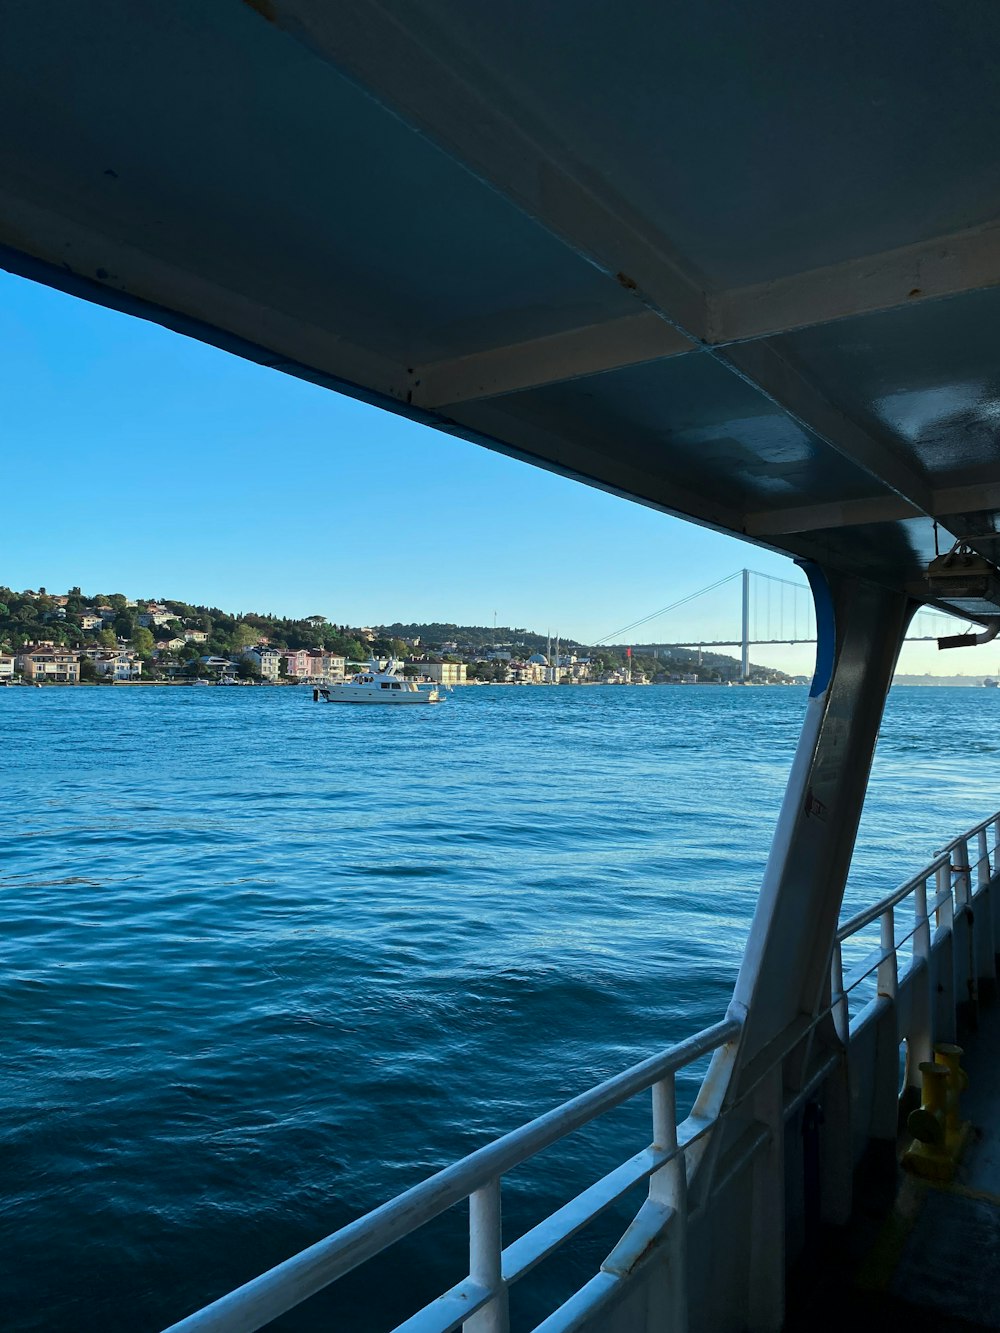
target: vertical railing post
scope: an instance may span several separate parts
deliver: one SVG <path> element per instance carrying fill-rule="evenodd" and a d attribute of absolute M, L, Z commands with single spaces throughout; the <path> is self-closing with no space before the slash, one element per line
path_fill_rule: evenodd
<path fill-rule="evenodd" d="M 880 916 L 880 944 L 883 957 L 878 966 L 877 975 L 877 991 L 879 996 L 888 998 L 895 1003 L 898 984 L 898 971 L 895 945 L 894 922 L 894 909 L 890 907 Z"/>
<path fill-rule="evenodd" d="M 976 965 L 977 981 L 987 987 L 991 996 L 995 994 L 997 975 L 996 955 L 995 890 L 992 884 L 992 871 L 987 827 L 983 827 L 978 834 L 977 890 L 975 897 Z"/>
<path fill-rule="evenodd" d="M 936 926 L 932 943 L 932 990 L 935 1001 L 934 1034 L 935 1041 L 955 1041 L 956 1034 L 955 984 L 952 882 L 952 872 L 949 858 L 944 856 L 937 866 L 935 878 L 936 897 L 939 901 L 935 914 Z"/>
<path fill-rule="evenodd" d="M 501 1273 L 502 1250 L 501 1183 L 498 1176 L 470 1196 L 469 1232 L 470 1236 L 470 1277 L 476 1282 L 494 1293 L 490 1302 L 463 1322 L 463 1333 L 509 1333 L 509 1304 Z"/>
<path fill-rule="evenodd" d="M 990 857 L 986 829 L 982 827 L 978 834 L 977 886 L 980 890 L 987 884 L 991 877 Z"/>
<path fill-rule="evenodd" d="M 978 1010 L 978 993 L 975 939 L 975 918 L 971 904 L 971 870 L 968 839 L 963 839 L 952 851 L 951 861 L 954 880 L 955 911 L 953 928 L 954 940 L 953 964 L 955 973 L 956 1002 L 969 1011 L 967 1016 L 975 1023 Z"/>
<path fill-rule="evenodd" d="M 687 1172 L 685 1154 L 678 1151 L 675 1078 L 672 1071 L 652 1086 L 653 1141 L 655 1146 L 676 1155 L 650 1177 L 649 1196 L 651 1201 L 669 1206 L 674 1210 L 667 1234 L 668 1287 L 663 1307 L 667 1313 L 666 1328 L 672 1333 L 685 1333 L 688 1325 L 687 1260 Z"/>
<path fill-rule="evenodd" d="M 931 934 L 927 908 L 927 878 L 920 880 L 914 891 L 913 980 L 910 1031 L 907 1035 L 907 1087 L 920 1088 L 919 1064 L 932 1060 L 934 1035 L 931 996 Z"/>
<path fill-rule="evenodd" d="M 883 956 L 877 967 L 877 1005 L 875 1041 L 876 1061 L 874 1076 L 871 1128 L 871 1138 L 884 1142 L 894 1142 L 897 1134 L 899 1082 L 899 1031 L 897 1001 L 898 977 L 894 928 L 894 911 L 890 906 L 880 916 L 880 951 Z"/>
<path fill-rule="evenodd" d="M 844 991 L 843 958 L 842 945 L 839 939 L 835 939 L 831 963 L 831 996 L 833 1009 L 832 1013 L 836 1035 L 846 1048 L 849 1038 L 849 1008 L 848 999 Z"/>
<path fill-rule="evenodd" d="M 830 984 L 833 1022 L 837 1037 L 843 1047 L 838 1064 L 828 1077 L 821 1093 L 824 1114 L 821 1135 L 821 1175 L 820 1198 L 823 1221 L 833 1225 L 846 1225 L 852 1213 L 853 1155 L 850 1087 L 849 1032 L 849 1002 L 844 990 L 843 953 L 841 941 L 835 938 L 831 960 Z"/>

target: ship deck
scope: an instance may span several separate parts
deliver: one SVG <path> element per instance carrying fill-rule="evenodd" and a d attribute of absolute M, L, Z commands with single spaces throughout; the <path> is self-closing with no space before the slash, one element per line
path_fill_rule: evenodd
<path fill-rule="evenodd" d="M 791 1285 L 787 1333 L 811 1333 L 818 1327 L 837 1326 L 861 1332 L 902 1326 L 920 1333 L 964 1333 L 1000 1329 L 1000 1059 L 1000 1003 L 995 997 L 981 1006 L 975 1022 L 966 1022 L 959 1034 L 970 1084 L 962 1102 L 962 1114 L 971 1126 L 971 1136 L 951 1184 L 931 1183 L 904 1172 L 897 1162 L 868 1161 L 857 1173 L 854 1215 L 848 1228 L 827 1230 L 812 1256 L 804 1258 Z M 899 1156 L 911 1140 L 904 1127 L 898 1143 Z"/>

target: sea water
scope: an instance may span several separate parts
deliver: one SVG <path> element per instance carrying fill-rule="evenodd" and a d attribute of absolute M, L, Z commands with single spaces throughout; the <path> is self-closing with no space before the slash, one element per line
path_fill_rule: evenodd
<path fill-rule="evenodd" d="M 3 1199 L 0 1320 L 7 1330 L 157 1330 L 485 1142 L 725 1014 L 806 701 L 804 688 L 464 688 L 435 709 L 314 707 L 308 689 L 111 688 L 0 691 L 5 812 L 0 877 L 7 960 L 1 988 L 6 1074 L 0 1092 Z M 926 863 L 939 845 L 998 807 L 999 691 L 899 687 L 891 693 L 844 910 L 869 903 Z M 462 1276 L 466 1220 L 459 1209 L 274 1326 L 285 1329 L 383 1330 Z M 514 1172 L 505 1184 L 505 1241 L 649 1140 L 648 1097 Z M 628 1203 L 517 1296 L 514 1323 L 530 1324 L 592 1272 L 628 1216 Z M 692 1098 L 697 1069 L 679 1083 L 682 1103 Z"/>

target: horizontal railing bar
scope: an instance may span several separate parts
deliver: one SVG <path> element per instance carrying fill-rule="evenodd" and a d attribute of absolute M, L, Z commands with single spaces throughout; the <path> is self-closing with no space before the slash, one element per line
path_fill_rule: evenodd
<path fill-rule="evenodd" d="M 957 847 L 969 841 L 983 831 L 989 829 L 1000 816 L 997 812 L 954 839 L 938 852 L 932 862 L 898 889 L 875 904 L 852 917 L 838 929 L 836 940 L 842 942 L 866 926 L 875 922 L 887 910 L 903 901 L 921 881 L 927 879 L 942 865 L 950 861 L 951 852 Z M 979 865 L 978 861 L 969 864 Z"/>
<path fill-rule="evenodd" d="M 467 1278 L 394 1329 L 393 1333 L 451 1333 L 473 1314 L 488 1303 L 494 1293 L 471 1278 Z"/>
<path fill-rule="evenodd" d="M 713 1192 L 721 1195 L 737 1177 L 751 1162 L 759 1150 L 771 1140 L 772 1132 L 769 1127 L 756 1124 L 748 1128 L 738 1152 L 724 1164 L 724 1170 L 715 1184 Z"/>
<path fill-rule="evenodd" d="M 583 1326 L 583 1321 L 587 1318 L 593 1320 L 616 1293 L 622 1279 L 618 1275 L 601 1270 L 582 1287 L 570 1296 L 566 1302 L 535 1327 L 533 1333 L 569 1333 Z"/>
<path fill-rule="evenodd" d="M 521 1236 L 504 1250 L 502 1258 L 504 1280 L 509 1284 L 516 1282 L 563 1243 L 568 1240 L 655 1172 L 683 1151 L 683 1147 L 670 1151 L 652 1146 L 646 1148 L 596 1182 Z"/>
<path fill-rule="evenodd" d="M 252 1333 L 462 1200 L 486 1184 L 592 1120 L 649 1088 L 653 1083 L 725 1045 L 739 1034 L 740 1023 L 728 1018 L 613 1077 L 454 1163 L 407 1191 L 171 1326 L 165 1333 Z"/>
<path fill-rule="evenodd" d="M 783 1114 L 786 1122 L 792 1118 L 810 1098 L 816 1090 L 834 1070 L 842 1057 L 839 1052 L 835 1052 L 826 1058 L 823 1062 L 810 1076 L 805 1084 L 783 1108 Z"/>
<path fill-rule="evenodd" d="M 874 971 L 881 963 L 898 954 L 902 947 L 914 937 L 924 922 L 919 921 L 904 931 L 896 933 L 892 948 L 877 949 L 864 956 L 845 976 L 843 987 L 837 998 L 843 1000 L 851 990 Z M 941 895 L 943 900 L 949 895 Z"/>
<path fill-rule="evenodd" d="M 845 974 L 843 989 L 843 994 L 847 995 L 862 981 L 876 971 L 879 965 L 895 954 L 895 949 L 876 949 L 867 955 Z"/>
<path fill-rule="evenodd" d="M 990 827 L 1000 815 L 999 811 L 963 833 L 959 835 L 940 850 L 945 854 L 949 854 L 957 846 L 969 840 Z"/>
<path fill-rule="evenodd" d="M 566 1240 L 588 1225 L 633 1188 L 673 1160 L 710 1131 L 718 1121 L 688 1116 L 677 1128 L 678 1147 L 670 1150 L 651 1145 L 589 1187 L 512 1243 L 503 1251 L 503 1276 L 508 1285 L 516 1282 Z M 578 1207 L 585 1200 L 589 1202 L 585 1211 Z"/>
<path fill-rule="evenodd" d="M 888 910 L 897 906 L 913 893 L 916 888 L 948 860 L 943 854 L 898 889 L 871 907 L 859 912 L 838 928 L 836 939 L 842 943 L 867 926 L 875 923 Z"/>
<path fill-rule="evenodd" d="M 739 1035 L 741 1023 L 729 1018 L 603 1082 L 453 1164 L 197 1312 L 170 1326 L 166 1333 L 252 1333 L 538 1153 L 661 1080 L 727 1044 Z M 689 1118 L 681 1128 L 682 1144 L 669 1152 L 652 1145 L 618 1167 L 519 1238 L 503 1252 L 505 1286 L 515 1281 L 718 1122 Z M 913 894 L 944 866 L 967 876 L 989 862 L 989 855 L 969 858 L 969 843 L 985 831 L 993 836 L 993 852 L 1000 850 L 995 834 L 1000 811 L 952 840 L 927 867 L 885 898 L 849 919 L 836 932 L 840 944 L 873 924 Z M 397 1333 L 450 1333 L 498 1294 L 469 1277 L 399 1326 Z M 875 949 L 853 967 L 828 1009 L 813 1017 L 809 1030 L 847 998 L 850 991 L 892 957 L 925 924 L 923 917 L 889 947 Z M 539 1327 L 559 1328 L 587 1290 L 598 1286 L 607 1294 L 607 1274 L 599 1274 Z M 784 1110 L 792 1115 L 835 1065 L 831 1056 Z M 850 1024 L 851 1035 L 890 999 L 876 996 Z M 953 899 L 950 886 L 927 905 L 927 920 Z M 912 959 L 900 980 L 908 978 L 924 961 Z M 960 866 L 951 866 L 952 853 L 961 846 Z M 808 1034 L 797 1034 L 793 1046 Z"/>
<path fill-rule="evenodd" d="M 948 902 L 952 900 L 952 892 L 950 888 L 946 888 L 938 894 L 928 903 L 927 907 L 928 919 Z"/>

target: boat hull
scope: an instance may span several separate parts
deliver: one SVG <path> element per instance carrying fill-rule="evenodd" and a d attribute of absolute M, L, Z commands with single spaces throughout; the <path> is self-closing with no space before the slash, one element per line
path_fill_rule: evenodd
<path fill-rule="evenodd" d="M 425 694 L 402 694 L 393 696 L 381 697 L 375 695 L 349 694 L 345 692 L 338 694 L 331 693 L 326 696 L 321 696 L 324 702 L 331 703 L 358 705 L 383 706 L 416 705 L 424 705 L 440 703 L 441 698 L 432 698 Z"/>

